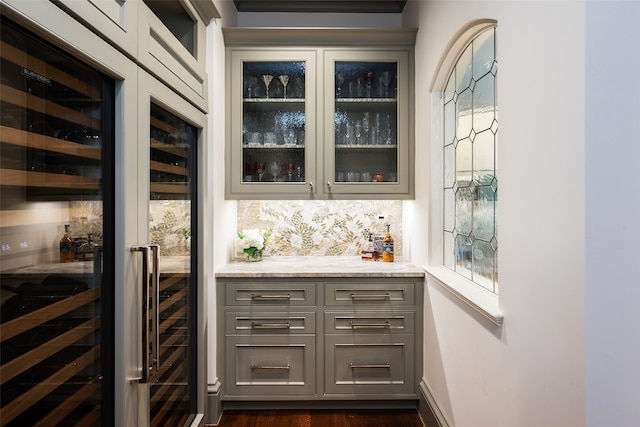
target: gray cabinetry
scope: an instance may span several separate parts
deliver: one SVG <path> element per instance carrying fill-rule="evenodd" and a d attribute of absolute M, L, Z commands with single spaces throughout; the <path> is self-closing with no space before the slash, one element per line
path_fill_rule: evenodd
<path fill-rule="evenodd" d="M 384 400 L 390 403 L 415 401 L 418 396 L 418 383 L 422 375 L 422 277 L 356 277 L 352 278 L 306 277 L 302 279 L 286 278 L 235 278 L 218 276 L 219 351 L 223 401 L 307 401 L 322 402 L 341 401 L 343 406 L 349 401 Z"/>
<path fill-rule="evenodd" d="M 249 399 L 282 399 L 294 397 L 311 398 L 315 395 L 316 339 L 316 284 L 306 282 L 287 282 L 268 280 L 226 282 L 221 289 L 224 293 L 220 299 L 226 303 L 220 312 L 224 314 L 224 372 L 226 376 L 223 383 L 227 396 L 240 400 Z"/>
<path fill-rule="evenodd" d="M 410 280 L 367 279 L 366 280 L 332 281 L 324 284 L 325 352 L 325 395 L 338 397 L 360 395 L 386 397 L 390 396 L 410 398 L 415 396 L 415 360 L 415 282 Z"/>

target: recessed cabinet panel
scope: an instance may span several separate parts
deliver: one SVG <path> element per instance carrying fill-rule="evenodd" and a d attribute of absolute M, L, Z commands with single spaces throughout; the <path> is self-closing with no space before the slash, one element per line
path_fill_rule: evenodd
<path fill-rule="evenodd" d="M 385 337 L 362 336 L 354 338 L 350 336 L 327 335 L 325 339 L 326 357 L 326 378 L 325 391 L 326 395 L 337 394 L 399 394 L 403 393 L 410 394 L 414 393 L 415 382 L 413 364 L 414 357 L 413 336 L 407 335 L 396 335 Z"/>
<path fill-rule="evenodd" d="M 53 0 L 54 3 L 71 14 L 78 17 L 95 31 L 108 39 L 113 43 L 133 57 L 137 57 L 138 48 L 137 39 L 137 31 L 136 27 L 139 1 L 106 0 L 97 1 L 87 0 Z"/>
<path fill-rule="evenodd" d="M 226 385 L 229 395 L 241 396 L 256 395 L 266 398 L 276 399 L 283 396 L 296 396 L 313 395 L 315 390 L 315 338 L 311 336 L 289 337 L 286 341 L 272 337 L 228 337 L 226 342 L 227 360 L 226 372 L 228 381 Z"/>

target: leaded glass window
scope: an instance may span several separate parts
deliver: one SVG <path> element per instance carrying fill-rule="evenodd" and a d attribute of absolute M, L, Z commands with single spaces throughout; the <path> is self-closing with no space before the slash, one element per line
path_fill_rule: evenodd
<path fill-rule="evenodd" d="M 443 223 L 444 265 L 470 280 L 494 293 L 498 294 L 498 251 L 497 228 L 498 179 L 497 156 L 498 126 L 496 94 L 497 84 L 496 29 L 492 28 L 481 33 L 466 47 L 456 63 L 446 84 L 444 94 L 443 188 L 444 214 Z"/>

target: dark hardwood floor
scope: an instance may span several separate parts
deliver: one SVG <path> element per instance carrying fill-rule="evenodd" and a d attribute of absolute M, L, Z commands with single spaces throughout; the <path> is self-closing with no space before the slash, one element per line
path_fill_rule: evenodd
<path fill-rule="evenodd" d="M 217 427 L 424 427 L 416 410 L 412 409 L 366 410 L 326 410 L 225 410 Z"/>

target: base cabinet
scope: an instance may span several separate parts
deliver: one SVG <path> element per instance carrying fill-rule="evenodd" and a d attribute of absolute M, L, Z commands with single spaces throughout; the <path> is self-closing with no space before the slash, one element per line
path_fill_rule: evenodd
<path fill-rule="evenodd" d="M 225 279 L 218 282 L 219 348 L 223 401 L 279 401 L 414 400 L 418 398 L 418 383 L 422 375 L 422 281 L 414 278 L 376 278 L 342 279 Z"/>

